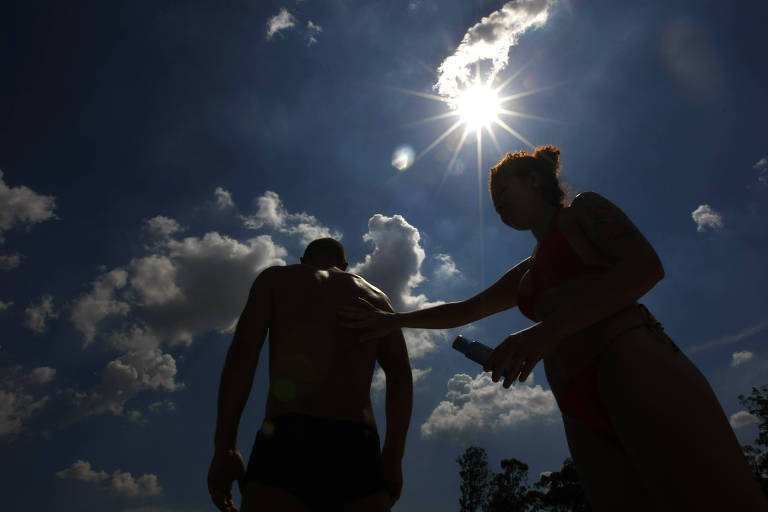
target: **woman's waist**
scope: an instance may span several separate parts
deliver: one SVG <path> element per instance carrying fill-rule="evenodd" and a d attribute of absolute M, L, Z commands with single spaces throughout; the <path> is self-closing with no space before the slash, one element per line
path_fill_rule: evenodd
<path fill-rule="evenodd" d="M 600 356 L 606 346 L 622 335 L 633 330 L 644 327 L 653 328 L 661 326 L 644 305 L 637 303 L 633 304 L 561 341 L 554 353 L 544 359 L 546 374 L 552 388 L 567 381 Z"/>

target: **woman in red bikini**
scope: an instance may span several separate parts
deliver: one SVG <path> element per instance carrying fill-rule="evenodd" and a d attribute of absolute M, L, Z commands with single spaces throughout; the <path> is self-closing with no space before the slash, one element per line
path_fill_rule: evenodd
<path fill-rule="evenodd" d="M 364 338 L 375 338 L 397 327 L 454 328 L 516 306 L 535 324 L 506 338 L 494 351 L 484 368 L 496 383 L 501 378 L 506 389 L 517 379 L 524 381 L 540 359 L 562 414 L 570 450 L 593 511 L 714 510 L 768 511 L 768 502 L 754 479 L 726 417 L 707 380 L 670 339 L 647 309 L 636 302 L 665 275 L 654 249 L 620 209 L 595 192 L 580 193 L 566 208 L 559 182 L 559 149 L 544 145 L 531 154 L 523 151 L 508 155 L 490 171 L 490 192 L 496 210 L 504 223 L 517 230 L 531 230 L 538 241 L 532 256 L 516 265 L 489 288 L 466 300 L 406 313 L 391 313 L 367 307 L 343 312 L 348 326 L 369 328 Z"/>

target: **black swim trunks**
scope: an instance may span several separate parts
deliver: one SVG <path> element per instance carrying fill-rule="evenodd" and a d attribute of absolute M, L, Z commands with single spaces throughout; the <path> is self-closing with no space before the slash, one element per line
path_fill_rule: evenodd
<path fill-rule="evenodd" d="M 246 472 L 246 483 L 254 482 L 276 487 L 297 497 L 313 511 L 338 511 L 344 504 L 386 489 L 382 477 L 380 445 L 379 437 L 375 428 L 362 422 L 321 418 L 298 414 L 287 414 L 279 416 L 264 424 L 257 434 Z"/>

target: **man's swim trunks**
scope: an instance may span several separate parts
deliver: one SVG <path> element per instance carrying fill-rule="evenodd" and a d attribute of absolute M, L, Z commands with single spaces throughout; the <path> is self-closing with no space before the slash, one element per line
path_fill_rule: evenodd
<path fill-rule="evenodd" d="M 375 428 L 362 422 L 322 418 L 299 414 L 285 414 L 266 422 L 258 432 L 248 464 L 245 480 L 278 488 L 300 499 L 312 511 L 339 511 L 345 504 L 385 489 L 382 475 L 380 445 L 379 437 Z"/>

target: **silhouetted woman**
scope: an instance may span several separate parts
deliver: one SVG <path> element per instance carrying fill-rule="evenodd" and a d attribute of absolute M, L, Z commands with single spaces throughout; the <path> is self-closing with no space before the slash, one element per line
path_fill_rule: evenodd
<path fill-rule="evenodd" d="M 544 145 L 531 154 L 523 151 L 509 154 L 490 171 L 491 199 L 503 223 L 514 229 L 532 231 L 537 241 L 532 256 L 516 265 L 489 288 L 466 300 L 406 313 L 392 313 L 370 308 L 343 312 L 348 326 L 369 328 L 368 338 L 399 327 L 443 329 L 457 327 L 516 306 L 535 324 L 506 338 L 494 351 L 484 368 L 496 383 L 503 376 L 506 389 L 517 379 L 523 381 L 542 358 L 548 382 L 561 410 L 570 451 L 594 511 L 664 510 L 677 511 L 768 510 L 768 502 L 754 479 L 721 406 L 704 376 L 675 345 L 647 309 L 636 302 L 665 276 L 655 250 L 621 210 L 605 198 L 593 192 L 581 193 L 566 207 L 559 181 L 559 148 Z"/>

